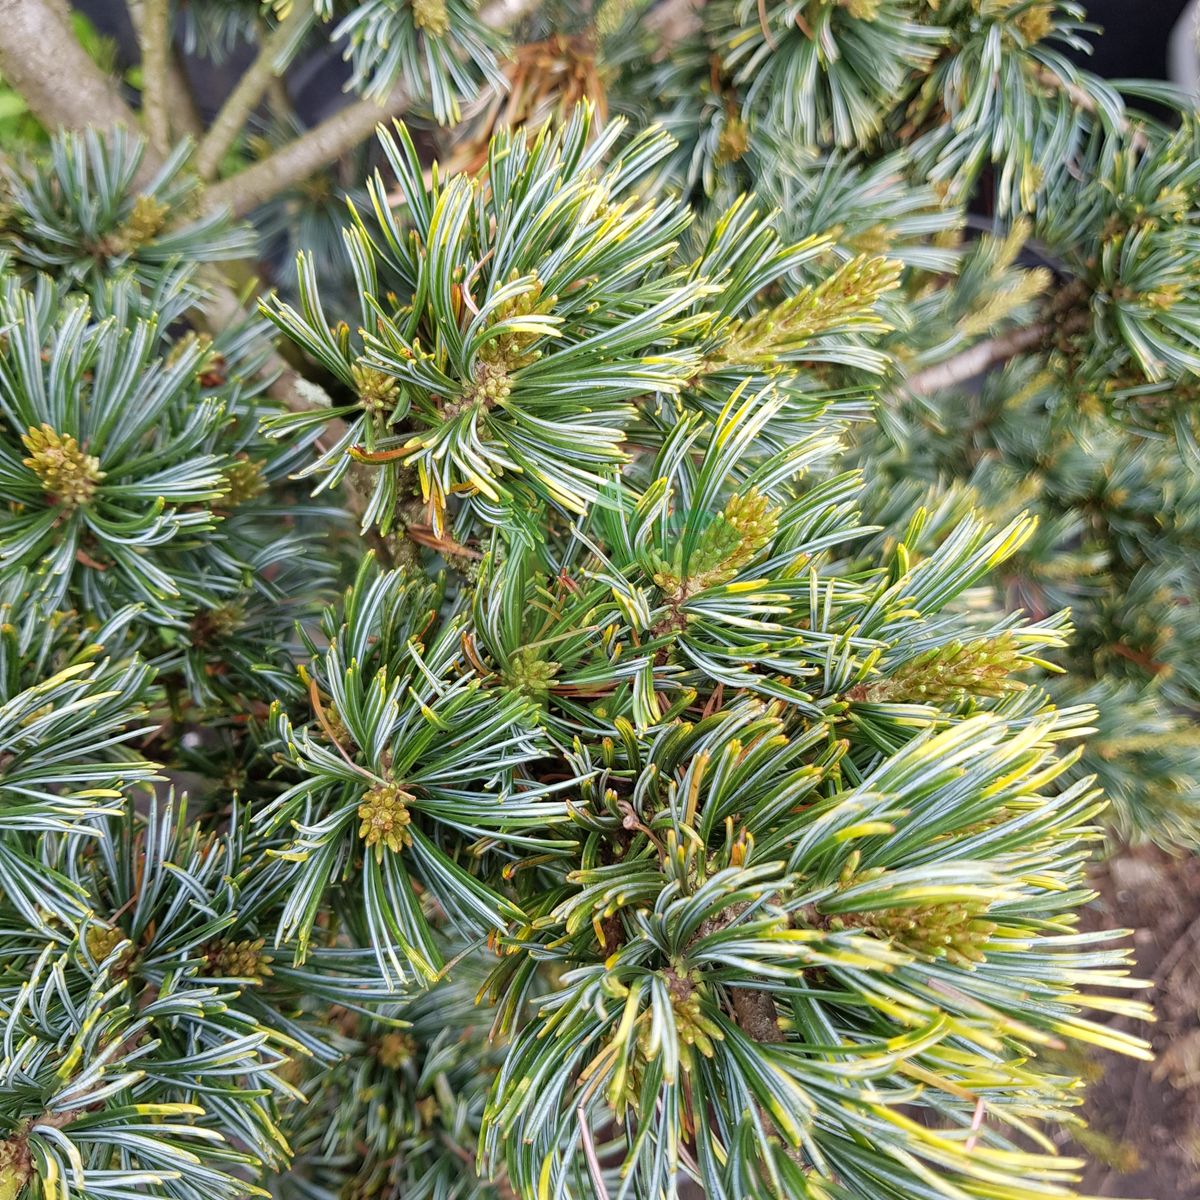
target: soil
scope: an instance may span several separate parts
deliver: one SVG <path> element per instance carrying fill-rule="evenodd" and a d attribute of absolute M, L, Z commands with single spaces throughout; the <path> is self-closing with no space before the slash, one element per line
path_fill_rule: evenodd
<path fill-rule="evenodd" d="M 1091 1132 L 1080 1138 L 1081 1145 L 1062 1147 L 1091 1160 L 1079 1191 L 1088 1196 L 1132 1198 L 1136 1200 L 1200 1200 L 1200 857 L 1173 857 L 1152 847 L 1121 851 L 1095 872 L 1095 886 L 1100 895 L 1084 917 L 1091 928 L 1130 929 L 1137 976 L 1154 980 L 1155 990 L 1147 996 L 1156 1013 L 1156 1023 L 1139 1027 L 1130 1021 L 1111 1020 L 1148 1038 L 1155 1052 L 1155 1062 L 1143 1062 L 1098 1052 L 1092 1062 L 1086 1109 Z"/>

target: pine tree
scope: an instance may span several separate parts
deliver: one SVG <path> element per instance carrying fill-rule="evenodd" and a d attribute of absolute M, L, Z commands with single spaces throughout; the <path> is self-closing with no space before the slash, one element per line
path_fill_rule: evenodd
<path fill-rule="evenodd" d="M 131 1 L 142 61 L 123 83 L 57 0 L 0 3 L 0 72 L 37 136 L 4 147 L 0 281 L 0 1200 L 281 1197 L 290 1200 L 713 1200 L 1072 1197 L 1082 1163 L 1055 1150 L 1080 1123 L 1074 1047 L 1148 1054 L 1129 1026 L 1145 1014 L 1121 949 L 1080 927 L 1089 863 L 1113 833 L 1191 846 L 1200 830 L 1196 382 L 1200 369 L 1197 116 L 1165 87 L 1107 84 L 1074 65 L 1090 34 L 1078 5 L 1049 0 L 607 0 L 590 7 L 524 0 Z M 289 66 L 331 44 L 346 56 L 346 104 L 305 130 L 285 88 Z M 249 42 L 250 66 L 210 121 L 190 102 L 181 54 L 227 57 Z"/>

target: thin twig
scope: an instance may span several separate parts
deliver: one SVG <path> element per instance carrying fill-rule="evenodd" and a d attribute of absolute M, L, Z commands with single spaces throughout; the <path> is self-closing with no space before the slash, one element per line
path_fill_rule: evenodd
<path fill-rule="evenodd" d="M 139 33 L 143 78 L 142 105 L 143 121 L 150 146 L 160 155 L 166 156 L 170 147 L 170 137 L 168 107 L 168 76 L 172 45 L 169 0 L 143 0 Z"/>
<path fill-rule="evenodd" d="M 483 6 L 478 15 L 483 24 L 495 30 L 507 31 L 513 28 L 541 7 L 542 0 L 491 0 L 491 2 Z"/>
<path fill-rule="evenodd" d="M 972 1152 L 976 1144 L 986 1110 L 986 1104 L 983 1096 L 978 1096 L 969 1130 L 969 1135 L 964 1144 L 964 1150 L 968 1155 Z"/>
<path fill-rule="evenodd" d="M 1181 934 L 1177 937 L 1161 960 L 1152 978 L 1152 983 L 1156 988 L 1167 981 L 1184 955 L 1200 937 L 1200 916 L 1197 916 Z"/>
<path fill-rule="evenodd" d="M 609 1200 L 609 1196 L 604 1179 L 603 1172 L 599 1162 L 588 1121 L 586 1111 L 582 1105 L 576 1108 L 577 1119 L 580 1129 L 585 1158 L 596 1192 L 597 1200 Z"/>
<path fill-rule="evenodd" d="M 249 118 L 265 94 L 276 75 L 278 58 L 292 41 L 298 39 L 313 19 L 313 11 L 310 5 L 294 4 L 290 12 L 262 41 L 257 56 L 228 97 L 199 143 L 193 163 L 195 170 L 203 180 L 215 178 L 222 160 L 234 144 Z"/>

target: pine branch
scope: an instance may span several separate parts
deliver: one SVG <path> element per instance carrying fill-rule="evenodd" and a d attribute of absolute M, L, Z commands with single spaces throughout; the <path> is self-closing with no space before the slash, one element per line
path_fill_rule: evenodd
<path fill-rule="evenodd" d="M 169 122 L 173 134 L 199 137 L 203 129 L 203 124 L 192 94 L 190 83 L 173 48 L 168 59 L 166 85 L 166 104 Z M 142 25 L 144 20 L 145 0 L 128 0 L 127 7 L 140 44 L 143 36 Z"/>
<path fill-rule="evenodd" d="M 401 84 L 397 84 L 382 105 L 371 99 L 358 100 L 293 140 L 268 157 L 210 188 L 205 199 L 209 209 L 228 208 L 235 217 L 244 216 L 289 187 L 303 181 L 365 140 L 380 123 L 404 111 L 409 103 L 408 90 Z"/>
<path fill-rule="evenodd" d="M 1052 333 L 1056 325 L 1048 321 L 1038 321 L 1031 325 L 1020 327 L 977 344 L 945 361 L 918 372 L 908 378 L 905 385 L 908 392 L 915 396 L 927 395 L 962 384 L 1019 355 L 1037 349 Z"/>
<path fill-rule="evenodd" d="M 115 84 L 86 55 L 63 20 L 61 14 L 43 0 L 0 0 L 0 72 L 22 94 L 35 116 L 50 128 L 82 129 L 95 124 L 138 128 L 137 116 L 123 101 Z M 267 393 L 292 411 L 306 411 L 332 403 L 322 387 L 306 380 L 273 351 L 263 367 L 263 375 L 272 379 Z M 235 292 L 214 272 L 206 273 L 210 297 L 205 320 L 216 330 L 242 321 L 245 313 Z M 143 178 L 152 174 L 162 163 L 154 148 L 148 146 L 141 171 Z M 353 489 L 349 489 L 349 507 L 360 515 L 366 501 Z M 75 82 L 72 89 L 58 87 L 55 81 L 68 76 Z M 338 430 L 330 428 L 330 436 L 335 438 Z"/>
<path fill-rule="evenodd" d="M 22 95 L 34 116 L 49 129 L 120 125 L 137 128 L 137 118 L 123 100 L 115 82 L 98 69 L 72 35 L 60 12 L 43 0 L 0 0 L 0 69 L 8 83 Z"/>
<path fill-rule="evenodd" d="M 912 396 L 925 396 L 963 384 L 1012 359 L 1045 346 L 1056 333 L 1074 334 L 1086 330 L 1090 317 L 1085 311 L 1075 311 L 1058 320 L 1053 316 L 1012 330 L 984 341 L 940 363 L 918 372 L 908 378 L 904 386 Z"/>
<path fill-rule="evenodd" d="M 276 63 L 285 50 L 312 21 L 312 9 L 304 5 L 296 4 L 284 19 L 262 40 L 259 53 L 226 100 L 198 146 L 194 160 L 194 168 L 202 179 L 209 180 L 216 176 L 222 159 L 234 144 L 249 118 L 276 76 Z"/>
<path fill-rule="evenodd" d="M 166 155 L 170 146 L 170 134 L 168 114 L 168 76 L 172 41 L 171 37 L 169 0 L 142 0 L 142 19 L 138 30 L 143 72 L 143 91 L 142 116 L 149 144 L 159 155 Z"/>

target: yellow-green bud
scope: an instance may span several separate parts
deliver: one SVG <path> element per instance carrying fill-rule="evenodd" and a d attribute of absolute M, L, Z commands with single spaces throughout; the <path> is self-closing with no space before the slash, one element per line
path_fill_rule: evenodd
<path fill-rule="evenodd" d="M 949 903 L 912 906 L 849 914 L 830 919 L 831 928 L 850 926 L 863 929 L 916 953 L 932 957 L 943 957 L 959 966 L 967 966 L 985 959 L 985 948 L 995 931 L 996 923 L 985 919 L 979 906 L 962 903 Z"/>
<path fill-rule="evenodd" d="M 127 253 L 149 242 L 163 230 L 170 212 L 170 206 L 152 196 L 143 194 L 136 197 L 130 217 L 107 241 L 106 248 L 112 254 Z"/>
<path fill-rule="evenodd" d="M 478 356 L 481 361 L 494 367 L 502 368 L 505 374 L 535 361 L 537 353 L 530 348 L 543 335 L 532 330 L 510 330 L 486 341 L 479 349 Z M 535 278 L 527 289 L 497 305 L 489 315 L 489 326 L 494 326 L 505 320 L 548 314 L 558 298 L 554 295 L 544 296 L 541 282 Z M 514 283 L 521 277 L 515 270 L 510 274 L 509 283 Z"/>
<path fill-rule="evenodd" d="M 412 1060 L 416 1051 L 416 1043 L 412 1036 L 400 1031 L 391 1031 L 383 1036 L 374 1046 L 374 1054 L 380 1065 L 390 1070 L 398 1070 Z"/>
<path fill-rule="evenodd" d="M 505 681 L 513 688 L 533 697 L 545 697 L 560 667 L 558 663 L 540 658 L 535 650 L 523 648 L 510 656 L 508 669 L 505 673 Z"/>
<path fill-rule="evenodd" d="M 432 36 L 443 37 L 449 30 L 450 22 L 445 0 L 411 0 L 414 24 L 419 29 Z"/>
<path fill-rule="evenodd" d="M 224 474 L 227 490 L 223 500 L 224 504 L 231 507 L 240 505 L 256 498 L 266 490 L 267 484 L 263 474 L 263 461 L 240 456 L 224 470 Z"/>
<path fill-rule="evenodd" d="M 235 940 L 218 939 L 207 944 L 204 951 L 207 975 L 220 978 L 242 978 L 257 982 L 272 974 L 270 965 L 274 958 L 263 953 L 265 942 L 263 938 Z"/>
<path fill-rule="evenodd" d="M 1014 23 L 1027 44 L 1033 44 L 1041 41 L 1054 31 L 1054 6 L 1048 2 L 1031 6 L 1017 15 Z"/>
<path fill-rule="evenodd" d="M 73 511 L 89 502 L 93 496 L 97 485 L 106 475 L 100 468 L 99 459 L 83 451 L 74 436 L 58 434 L 48 423 L 37 427 L 31 427 L 22 437 L 22 443 L 30 453 L 22 462 L 38 477 L 46 494 L 65 510 Z"/>
<path fill-rule="evenodd" d="M 475 365 L 473 381 L 465 385 L 458 402 L 447 406 L 445 412 L 448 417 L 456 417 L 469 410 L 489 410 L 509 397 L 511 388 L 506 367 L 501 363 L 490 363 L 481 359 Z"/>
<path fill-rule="evenodd" d="M 359 835 L 368 847 L 375 847 L 376 857 L 381 859 L 385 847 L 394 853 L 411 844 L 411 836 L 408 827 L 411 823 L 411 815 L 406 804 L 413 797 L 396 784 L 383 784 L 375 787 L 363 795 L 357 810 L 360 822 Z"/>
<path fill-rule="evenodd" d="M 399 383 L 395 378 L 375 368 L 361 364 L 356 364 L 350 368 L 361 406 L 372 414 L 387 415 L 393 410 L 400 391 Z"/>
<path fill-rule="evenodd" d="M 123 931 L 119 928 L 95 924 L 90 926 L 85 937 L 85 941 L 88 953 L 93 961 L 97 965 L 105 961 L 125 938 Z M 121 955 L 123 960 L 128 955 Z"/>
<path fill-rule="evenodd" d="M 192 645 L 201 646 L 230 637 L 240 628 L 246 616 L 243 607 L 239 602 L 231 601 L 213 608 L 197 612 L 190 624 Z"/>
<path fill-rule="evenodd" d="M 749 126 L 737 115 L 732 113 L 727 116 L 719 133 L 715 160 L 718 165 L 724 165 L 740 161 L 750 148 Z"/>
<path fill-rule="evenodd" d="M 1007 633 L 993 639 L 979 639 L 966 643 L 957 642 L 933 649 L 902 665 L 887 679 L 861 686 L 850 698 L 869 702 L 936 703 L 958 700 L 966 696 L 997 697 L 1024 686 L 1011 676 L 1026 665 L 1020 657 L 1019 648 L 1011 635 Z"/>

